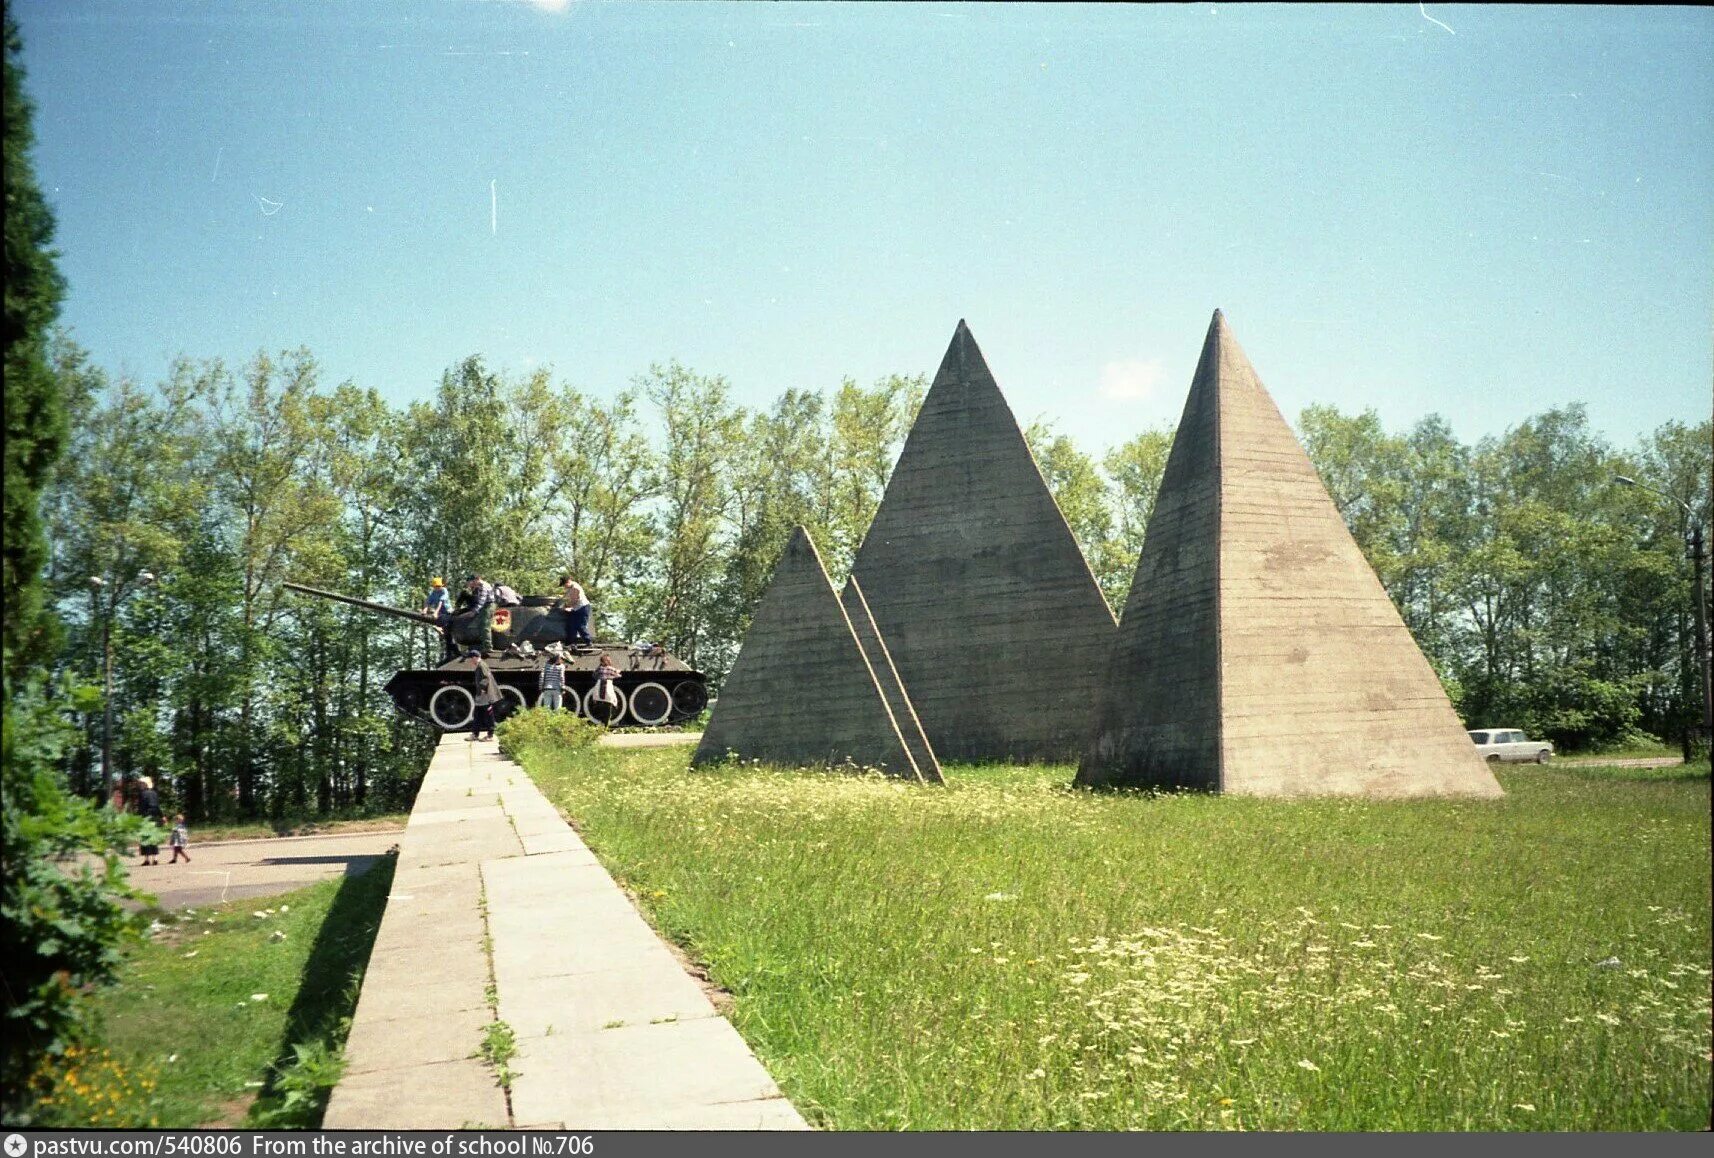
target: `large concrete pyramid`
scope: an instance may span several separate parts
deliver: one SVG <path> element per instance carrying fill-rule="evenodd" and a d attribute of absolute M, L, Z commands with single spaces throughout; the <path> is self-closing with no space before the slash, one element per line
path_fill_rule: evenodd
<path fill-rule="evenodd" d="M 1077 778 L 1084 785 L 1186 787 L 1255 795 L 1498 796 L 1502 791 L 1468 739 L 1437 678 L 1353 538 L 1310 461 L 1234 339 L 1223 316 L 1216 311 L 1175 438 L 1114 648 L 1111 679 Z"/>
<path fill-rule="evenodd" d="M 960 321 L 852 567 L 930 741 L 941 759 L 1073 759 L 1085 740 L 1117 625 L 968 327 Z"/>
<path fill-rule="evenodd" d="M 692 761 L 698 764 L 731 756 L 790 766 L 853 764 L 879 768 L 906 779 L 922 779 L 807 530 L 799 525 L 794 532 L 724 684 Z"/>

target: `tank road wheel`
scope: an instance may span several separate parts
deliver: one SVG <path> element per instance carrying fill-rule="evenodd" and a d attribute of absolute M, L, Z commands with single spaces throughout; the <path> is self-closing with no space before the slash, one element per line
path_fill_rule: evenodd
<path fill-rule="evenodd" d="M 468 725 L 475 714 L 474 698 L 468 690 L 458 685 L 445 685 L 434 692 L 429 701 L 428 712 L 434 723 L 444 731 L 456 731 Z"/>
<path fill-rule="evenodd" d="M 497 705 L 497 719 L 503 719 L 518 711 L 524 711 L 529 705 L 525 695 L 520 689 L 509 685 L 501 685 L 502 698 Z"/>
<path fill-rule="evenodd" d="M 672 691 L 673 710 L 681 717 L 688 718 L 698 715 L 708 706 L 708 694 L 706 685 L 698 680 L 686 680 L 678 684 Z"/>
<path fill-rule="evenodd" d="M 609 727 L 616 726 L 625 716 L 627 700 L 625 691 L 615 685 L 612 689 L 615 698 L 613 703 L 609 704 L 596 698 L 594 687 L 587 695 L 584 702 L 584 712 L 589 719 Z"/>
<path fill-rule="evenodd" d="M 631 714 L 636 723 L 646 726 L 657 726 L 666 722 L 673 709 L 673 697 L 664 686 L 656 682 L 648 681 L 638 685 L 630 691 L 630 706 Z"/>

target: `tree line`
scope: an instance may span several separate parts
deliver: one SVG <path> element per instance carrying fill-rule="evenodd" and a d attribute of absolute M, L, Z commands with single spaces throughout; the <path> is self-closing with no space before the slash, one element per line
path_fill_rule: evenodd
<path fill-rule="evenodd" d="M 112 645 L 112 766 L 168 783 L 191 817 L 314 814 L 406 804 L 429 740 L 421 726 L 397 716 L 380 688 L 395 669 L 432 664 L 435 648 L 422 628 L 282 592 L 284 578 L 414 609 L 431 579 L 480 572 L 527 592 L 546 592 L 568 571 L 591 592 L 601 638 L 658 640 L 718 681 L 732 659 L 794 523 L 808 525 L 838 581 L 868 527 L 927 384 L 921 375 L 786 392 L 764 409 L 737 405 L 727 380 L 668 362 L 607 399 L 554 379 L 548 371 L 508 377 L 473 356 L 448 369 L 429 399 L 393 407 L 372 388 L 327 384 L 308 350 L 258 355 L 241 366 L 182 358 L 159 384 L 111 376 L 62 335 L 49 356 L 70 411 L 70 438 L 43 505 L 53 545 L 47 584 L 67 637 L 61 665 L 85 687 L 67 770 L 76 789 L 95 790 L 105 721 L 98 690 Z M 1468 722 L 1523 727 L 1573 749 L 1673 734 L 1696 717 L 1698 697 L 1684 514 L 1662 498 L 1613 482 L 1626 473 L 1682 498 L 1707 519 L 1710 424 L 1671 423 L 1624 450 L 1601 438 L 1574 404 L 1467 445 L 1437 416 L 1389 433 L 1375 415 L 1312 405 L 1299 418 L 1302 440 L 1360 544 Z M 1098 458 L 1039 420 L 1025 433 L 1108 601 L 1122 608 L 1173 433 L 1152 428 Z"/>

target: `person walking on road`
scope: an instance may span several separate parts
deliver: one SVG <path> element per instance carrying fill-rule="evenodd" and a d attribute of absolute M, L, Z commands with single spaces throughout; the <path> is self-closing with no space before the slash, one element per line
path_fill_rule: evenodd
<path fill-rule="evenodd" d="M 172 857 L 169 863 L 176 864 L 182 858 L 184 862 L 189 863 L 191 859 L 188 855 L 188 830 L 185 822 L 185 818 L 181 813 L 174 817 L 174 825 L 170 835 L 169 843 L 172 850 Z"/>
<path fill-rule="evenodd" d="M 152 778 L 144 776 L 137 779 L 140 788 L 137 812 L 153 826 L 158 829 L 164 822 L 158 796 Z M 158 866 L 159 843 L 140 843 L 139 852 L 142 858 L 142 866 Z M 158 836 L 153 833 L 144 839 L 151 841 L 158 841 Z"/>

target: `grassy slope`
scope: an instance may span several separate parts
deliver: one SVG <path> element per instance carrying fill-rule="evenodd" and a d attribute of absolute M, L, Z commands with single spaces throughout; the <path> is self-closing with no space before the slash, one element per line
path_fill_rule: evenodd
<path fill-rule="evenodd" d="M 1198 796 L 1152 798 L 1067 792 L 1068 768 L 952 769 L 947 790 L 761 769 L 689 773 L 684 750 L 553 752 L 526 750 L 525 764 L 609 866 L 641 896 L 657 926 L 689 948 L 737 998 L 734 1020 L 799 1107 L 833 1128 L 1691 1129 L 1709 1121 L 1710 806 L 1707 771 L 1502 768 L 1503 802 L 1284 802 Z"/>
<path fill-rule="evenodd" d="M 240 1124 L 258 1096 L 264 1109 L 275 1100 L 273 1066 L 291 1061 L 293 1043 L 319 1039 L 343 1045 L 340 1022 L 353 1008 L 351 977 L 365 966 L 394 871 L 390 857 L 360 876 L 325 882 L 275 898 L 245 900 L 165 918 L 166 929 L 134 952 L 119 986 L 100 997 L 105 1043 L 129 1072 L 149 1074 L 155 1082 L 152 1111 L 163 1128 Z M 277 930 L 286 933 L 284 940 L 270 940 Z"/>

